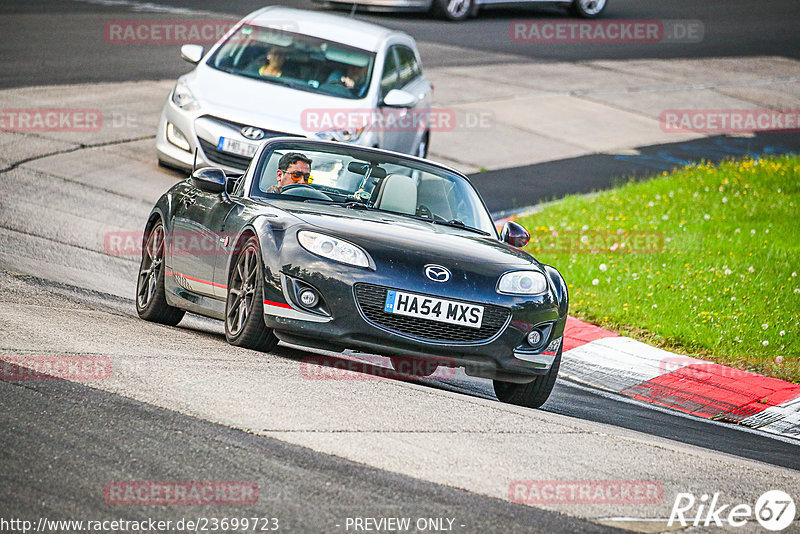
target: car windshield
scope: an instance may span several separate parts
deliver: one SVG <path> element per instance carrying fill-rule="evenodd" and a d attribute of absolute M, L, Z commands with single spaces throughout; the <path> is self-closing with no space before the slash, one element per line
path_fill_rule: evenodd
<path fill-rule="evenodd" d="M 374 64 L 375 54 L 368 51 L 313 37 L 261 26 L 243 25 L 213 54 L 208 63 L 211 67 L 233 74 L 294 88 L 342 98 L 359 99 L 366 95 Z"/>
<path fill-rule="evenodd" d="M 263 198 L 337 204 L 348 209 L 380 210 L 482 234 L 496 236 L 494 225 L 479 196 L 472 186 L 464 177 L 432 165 L 398 156 L 381 154 L 344 147 L 327 147 L 286 143 L 271 150 L 267 148 L 255 167 L 250 196 Z"/>

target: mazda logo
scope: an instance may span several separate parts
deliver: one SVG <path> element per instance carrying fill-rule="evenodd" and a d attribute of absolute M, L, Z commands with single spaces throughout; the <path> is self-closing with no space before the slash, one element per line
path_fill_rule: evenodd
<path fill-rule="evenodd" d="M 258 128 L 248 126 L 241 129 L 242 135 L 247 138 L 253 140 L 258 140 L 262 139 L 266 135 L 264 131 Z"/>
<path fill-rule="evenodd" d="M 446 282 L 450 279 L 451 275 L 450 271 L 446 268 L 442 266 L 438 265 L 425 265 L 425 275 L 431 280 L 435 282 Z"/>

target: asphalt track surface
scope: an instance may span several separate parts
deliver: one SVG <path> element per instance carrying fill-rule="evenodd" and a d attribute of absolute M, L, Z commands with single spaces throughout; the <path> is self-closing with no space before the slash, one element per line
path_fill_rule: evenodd
<path fill-rule="evenodd" d="M 70 382 L 57 380 L 20 383 L 0 381 L 0 455 L 3 483 L 0 487 L 0 517 L 63 519 L 114 517 L 140 521 L 152 518 L 160 521 L 204 517 L 250 517 L 278 518 L 281 532 L 342 532 L 347 516 L 457 518 L 453 525 L 454 532 L 522 532 L 529 531 L 616 532 L 611 528 L 552 512 L 487 497 L 383 471 L 293 445 L 214 424 Z M 112 506 L 106 502 L 99 481 L 137 480 L 143 477 L 150 480 L 225 480 L 257 483 L 260 488 L 256 505 L 227 506 Z"/>
<path fill-rule="evenodd" d="M 722 135 L 681 142 L 641 147 L 633 153 L 619 154 L 594 154 L 526 166 L 488 171 L 471 175 L 471 179 L 480 192 L 490 211 L 497 216 L 507 215 L 536 204 L 560 198 L 570 194 L 581 194 L 609 188 L 633 180 L 641 180 L 673 169 L 703 161 L 717 163 L 726 159 L 795 153 L 800 153 L 800 135 L 796 132 L 760 132 L 747 137 Z M 519 187 L 522 179 L 526 187 Z"/>
<path fill-rule="evenodd" d="M 699 20 L 705 27 L 704 39 L 698 43 L 672 44 L 529 44 L 512 42 L 509 37 L 509 23 L 516 19 L 550 20 L 566 16 L 560 10 L 535 6 L 487 9 L 477 18 L 458 24 L 449 24 L 425 14 L 358 14 L 359 18 L 406 31 L 420 41 L 463 47 L 459 49 L 444 47 L 426 51 L 423 60 L 428 67 L 495 63 L 499 61 L 581 61 L 598 59 L 663 58 L 691 58 L 772 55 L 800 58 L 800 3 L 793 0 L 670 0 L 611 0 L 605 18 L 663 20 L 668 19 Z M 106 41 L 103 30 L 107 22 L 123 20 L 222 20 L 226 16 L 236 19 L 271 2 L 260 0 L 165 0 L 148 2 L 124 0 L 14 0 L 0 3 L 0 53 L 5 67 L 0 72 L 0 88 L 34 85 L 175 78 L 190 68 L 178 58 L 175 44 L 112 44 Z M 137 3 L 210 12 L 206 14 L 186 14 L 136 8 Z M 287 0 L 280 5 L 321 9 L 307 0 Z"/>
<path fill-rule="evenodd" d="M 113 514 L 90 481 L 137 478 L 213 480 L 223 478 L 254 479 L 261 489 L 259 513 L 284 517 L 288 532 L 334 530 L 333 526 L 355 508 L 358 515 L 457 516 L 467 532 L 570 531 L 604 531 L 602 526 L 530 507 L 521 506 L 371 468 L 264 437 L 248 434 L 72 383 L 51 381 L 25 384 L 0 382 L 0 461 L 2 476 L 0 503 L 18 516 L 72 517 Z M 613 3 L 608 16 L 631 18 L 697 18 L 707 25 L 707 40 L 693 48 L 565 47 L 520 50 L 507 42 L 507 26 L 510 18 L 557 16 L 547 10 L 494 10 L 462 25 L 443 25 L 420 15 L 374 16 L 380 23 L 405 29 L 419 39 L 452 43 L 485 51 L 518 54 L 541 60 L 575 60 L 606 57 L 698 57 L 714 55 L 798 55 L 798 2 L 760 2 L 757 20 L 750 16 L 751 2 L 646 2 L 618 2 Z M 187 70 L 171 46 L 105 47 L 95 32 L 109 19 L 173 17 L 66 0 L 3 3 L 0 12 L 2 87 L 81 82 L 172 78 Z M 545 411 L 608 424 L 800 471 L 798 445 L 728 426 L 659 410 L 559 380 Z M 610 186 L 618 175 L 645 177 L 683 160 L 716 159 L 736 153 L 708 139 L 698 142 L 643 148 L 638 157 L 599 155 L 474 176 L 493 212 L 574 193 Z M 32 278 L 27 281 L 57 300 L 59 294 L 94 302 L 92 308 L 133 314 L 133 303 L 103 295 L 87 296 L 86 290 Z M 570 189 L 538 188 L 536 194 L 510 206 L 504 179 L 521 173 L 551 184 L 556 176 L 589 176 L 593 179 L 572 181 Z M 752 152 L 798 150 L 798 136 L 762 134 L 745 141 Z M 241 15 L 263 4 L 247 0 L 220 2 L 186 0 L 173 4 Z M 479 397 L 494 398 L 485 384 L 472 381 L 446 383 L 420 379 L 419 384 Z M 121 514 L 130 519 L 151 515 L 163 519 L 185 515 L 222 515 L 211 509 L 159 509 L 149 512 L 131 508 Z M 428 63 L 448 65 L 454 59 L 443 55 Z M 737 140 L 725 139 L 725 147 L 741 146 Z"/>

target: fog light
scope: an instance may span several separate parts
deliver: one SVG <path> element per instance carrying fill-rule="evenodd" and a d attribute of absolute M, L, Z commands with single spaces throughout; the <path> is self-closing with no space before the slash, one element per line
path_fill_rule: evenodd
<path fill-rule="evenodd" d="M 310 308 L 314 307 L 318 302 L 319 298 L 313 290 L 309 289 L 304 289 L 300 291 L 299 296 L 300 303 L 304 306 Z"/>
<path fill-rule="evenodd" d="M 532 330 L 527 337 L 527 341 L 530 345 L 534 347 L 539 345 L 542 340 L 542 334 L 537 330 Z"/>
<path fill-rule="evenodd" d="M 189 142 L 183 133 L 176 127 L 171 123 L 168 122 L 166 129 L 166 137 L 169 142 L 174 145 L 186 151 L 190 151 L 191 149 Z"/>

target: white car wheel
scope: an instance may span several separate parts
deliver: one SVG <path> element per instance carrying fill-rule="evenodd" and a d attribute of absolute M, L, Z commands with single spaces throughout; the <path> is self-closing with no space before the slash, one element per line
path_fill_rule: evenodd
<path fill-rule="evenodd" d="M 583 18 L 594 18 L 600 16 L 607 4 L 607 0 L 573 0 L 571 7 L 571 11 L 577 16 Z"/>

